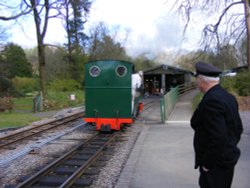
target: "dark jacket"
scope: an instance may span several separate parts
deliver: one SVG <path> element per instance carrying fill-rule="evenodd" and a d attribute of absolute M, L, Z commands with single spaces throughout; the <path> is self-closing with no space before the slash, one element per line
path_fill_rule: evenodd
<path fill-rule="evenodd" d="M 242 122 L 239 115 L 238 108 L 238 104 L 234 96 L 230 94 L 219 85 L 216 85 L 204 94 L 203 98 L 194 113 L 191 119 L 191 127 L 195 130 L 194 139 L 195 161 L 195 168 L 198 168 L 198 166 L 204 166 L 209 169 L 211 169 L 215 166 L 218 165 L 226 167 L 233 167 L 237 162 L 240 155 L 240 150 L 236 147 L 240 139 L 242 131 L 243 131 Z"/>

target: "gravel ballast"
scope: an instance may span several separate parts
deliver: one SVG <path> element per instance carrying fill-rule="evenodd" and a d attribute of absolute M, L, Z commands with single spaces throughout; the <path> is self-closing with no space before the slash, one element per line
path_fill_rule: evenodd
<path fill-rule="evenodd" d="M 65 135 L 45 145 L 40 148 L 34 148 L 34 151 L 26 155 L 19 158 L 6 166 L 0 166 L 0 188 L 4 187 L 7 185 L 16 185 L 21 180 L 35 173 L 40 168 L 56 158 L 53 158 L 59 156 L 66 152 L 71 148 L 75 146 L 79 143 L 78 138 L 82 140 L 88 138 L 95 133 L 95 126 L 85 125 L 68 134 Z M 134 124 L 131 126 L 127 127 L 127 131 L 123 141 L 116 146 L 114 150 L 115 152 L 111 158 L 101 170 L 99 175 L 94 181 L 92 187 L 113 187 L 115 184 L 123 167 L 124 166 L 131 151 L 136 141 L 136 140 L 142 129 L 143 124 Z M 43 137 L 37 141 L 30 141 L 23 146 L 21 144 L 18 148 L 20 151 L 20 148 L 25 147 L 25 148 L 33 146 L 34 144 L 50 137 L 55 136 L 55 134 L 59 134 L 59 132 L 55 133 L 52 133 Z M 11 151 L 6 151 L 0 155 L 0 160 L 5 158 L 14 154 L 17 150 Z M 3 131 L 2 134 L 6 134 Z"/>

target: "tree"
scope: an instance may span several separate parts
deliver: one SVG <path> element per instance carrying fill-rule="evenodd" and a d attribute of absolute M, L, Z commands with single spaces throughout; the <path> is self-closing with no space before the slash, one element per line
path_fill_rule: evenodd
<path fill-rule="evenodd" d="M 209 16 L 214 15 L 214 10 L 218 10 L 222 9 L 221 13 L 219 17 L 215 23 L 206 25 L 203 30 L 203 37 L 202 44 L 205 50 L 209 49 L 212 45 L 216 43 L 218 51 L 221 49 L 221 45 L 225 46 L 229 44 L 236 44 L 243 38 L 247 35 L 247 60 L 246 64 L 250 70 L 250 27 L 249 4 L 249 0 L 227 0 L 223 1 L 209 0 L 187 0 L 183 1 L 177 0 L 175 5 L 182 14 L 186 21 L 186 26 L 185 24 L 184 32 L 185 32 L 196 9 L 197 10 L 202 11 L 202 15 L 206 13 Z M 242 6 L 244 14 L 240 14 L 239 12 L 230 12 L 235 6 Z M 224 33 L 220 33 L 221 29 L 222 31 L 224 26 Z"/>
<path fill-rule="evenodd" d="M 249 12 L 250 10 L 249 5 L 250 7 L 250 3 L 249 0 L 242 0 L 244 4 L 245 10 L 245 18 L 247 34 L 247 63 L 248 69 L 250 72 L 250 12 Z"/>
<path fill-rule="evenodd" d="M 122 44 L 123 43 L 117 42 L 115 40 L 118 31 L 116 31 L 115 35 L 113 36 L 112 37 L 106 25 L 102 23 L 98 24 L 91 33 L 90 39 L 89 48 L 90 60 L 101 59 L 111 59 L 128 60 L 129 58 L 126 53 L 125 49 Z"/>
<path fill-rule="evenodd" d="M 87 15 L 89 14 L 91 3 L 89 0 L 65 0 L 65 5 L 66 15 L 64 15 L 65 20 L 66 24 L 65 28 L 67 35 L 67 41 L 68 41 L 66 45 L 69 53 L 70 54 L 75 50 L 84 51 L 84 47 L 87 39 L 88 39 L 87 35 L 83 32 L 84 28 L 84 25 L 87 21 Z"/>
<path fill-rule="evenodd" d="M 71 77 L 68 61 L 66 57 L 67 57 L 67 53 L 66 49 L 62 46 L 46 46 L 45 51 L 46 66 L 45 70 L 46 77 L 46 81 L 47 83 L 52 81 L 56 79 L 70 79 Z M 30 63 L 32 64 L 34 75 L 38 75 L 38 63 L 37 48 L 33 48 L 31 49 L 26 49 L 25 52 Z M 81 77 L 82 79 L 82 74 Z"/>
<path fill-rule="evenodd" d="M 36 28 L 37 42 L 39 65 L 40 86 L 41 91 L 42 99 L 46 98 L 47 93 L 46 86 L 45 64 L 45 50 L 44 39 L 46 34 L 48 23 L 49 17 L 49 13 L 52 4 L 49 4 L 49 0 L 44 0 L 43 4 L 41 4 L 40 6 L 39 1 L 34 0 L 30 0 L 30 4 L 31 5 L 27 4 L 26 5 L 31 7 L 33 12 L 33 16 Z M 42 111 L 43 109 L 43 101 L 42 103 Z M 43 12 L 44 9 L 45 12 Z"/>
<path fill-rule="evenodd" d="M 14 95 L 15 93 L 15 89 L 11 81 L 7 78 L 2 75 L 0 75 L 0 98 L 6 96 L 10 95 Z"/>
<path fill-rule="evenodd" d="M 228 44 L 229 45 L 222 46 L 219 51 L 221 52 L 215 57 L 217 57 L 216 60 L 217 66 L 220 65 L 219 67 L 223 70 L 231 69 L 236 67 L 239 66 L 239 65 L 237 57 L 237 51 L 235 46 Z"/>
<path fill-rule="evenodd" d="M 247 60 L 247 52 L 246 54 L 247 50 L 247 38 L 243 38 L 239 45 L 237 53 L 237 57 L 241 65 L 244 65 L 244 62 L 248 61 Z"/>
<path fill-rule="evenodd" d="M 35 25 L 36 30 L 37 42 L 38 54 L 39 70 L 40 84 L 40 88 L 42 96 L 42 103 L 41 107 L 43 107 L 43 101 L 46 96 L 47 91 L 46 91 L 45 58 L 45 47 L 44 40 L 47 30 L 48 22 L 50 18 L 56 18 L 60 14 L 61 10 L 60 10 L 64 1 L 51 0 L 43 0 L 39 1 L 35 0 L 21 0 L 19 6 L 13 5 L 13 2 L 11 5 L 7 5 L 7 3 L 2 3 L 0 4 L 0 8 L 5 8 L 9 11 L 11 15 L 9 16 L 1 16 L 0 14 L 0 20 L 6 21 L 13 20 L 17 20 L 19 17 L 27 15 L 32 13 Z M 55 11 L 50 11 L 53 10 Z"/>
<path fill-rule="evenodd" d="M 28 60 L 31 64 L 32 66 L 33 76 L 37 77 L 39 76 L 38 59 L 38 55 L 37 48 L 36 47 L 29 49 L 25 49 L 26 56 Z"/>
<path fill-rule="evenodd" d="M 65 61 L 65 57 L 67 53 L 64 48 L 60 48 L 50 47 L 46 47 L 46 77 L 47 81 L 52 81 L 56 79 L 60 79 L 65 78 L 63 79 L 70 78 L 70 74 L 69 67 L 67 61 L 66 59 Z"/>
<path fill-rule="evenodd" d="M 184 69 L 192 71 L 196 71 L 194 69 L 195 65 L 194 67 L 195 62 L 199 60 L 208 61 L 209 59 L 209 52 L 205 52 L 201 50 L 197 50 L 199 51 L 188 52 L 190 53 L 184 54 L 180 56 L 175 60 L 174 64 L 178 65 Z"/>
<path fill-rule="evenodd" d="M 88 39 L 87 35 L 83 32 L 84 28 L 84 25 L 87 21 L 87 15 L 89 14 L 91 3 L 89 0 L 65 0 L 65 15 L 63 15 L 65 22 L 65 28 L 67 35 L 67 42 L 66 47 L 68 52 L 67 56 L 67 60 L 70 68 L 71 78 L 78 81 L 81 81 L 82 77 L 83 69 L 83 65 L 86 61 L 86 57 L 84 47 L 85 49 L 86 40 Z"/>
<path fill-rule="evenodd" d="M 12 78 L 16 76 L 23 77 L 31 77 L 32 75 L 32 69 L 31 65 L 28 61 L 25 53 L 21 46 L 11 43 L 6 45 L 4 50 L 2 54 L 4 57 L 5 64 L 8 66 L 8 73 L 7 77 L 10 78 Z"/>
<path fill-rule="evenodd" d="M 0 75 L 7 77 L 8 73 L 8 66 L 2 53 L 0 53 Z"/>
<path fill-rule="evenodd" d="M 0 46 L 2 44 L 7 40 L 8 36 L 6 29 L 0 25 Z"/>
<path fill-rule="evenodd" d="M 176 59 L 175 64 L 176 64 L 187 70 L 194 71 L 195 64 L 198 60 L 208 62 L 213 65 L 216 66 L 222 70 L 228 70 L 236 67 L 240 64 L 238 64 L 239 61 L 237 55 L 237 51 L 233 45 L 225 45 L 227 46 L 223 46 L 219 49 L 220 53 L 216 53 L 212 50 L 208 50 L 205 52 L 201 50 L 196 51 L 185 54 Z"/>
<path fill-rule="evenodd" d="M 136 71 L 145 70 L 146 70 L 155 66 L 158 63 L 156 63 L 152 60 L 150 60 L 147 56 L 147 54 L 143 53 L 141 54 L 132 60 L 134 62 L 135 68 Z"/>

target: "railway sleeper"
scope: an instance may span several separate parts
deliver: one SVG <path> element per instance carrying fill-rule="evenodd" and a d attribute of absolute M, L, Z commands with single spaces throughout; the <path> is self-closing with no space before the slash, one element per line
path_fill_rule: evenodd
<path fill-rule="evenodd" d="M 83 155 L 78 154 L 80 155 L 75 155 L 71 157 L 70 158 L 70 159 L 79 160 L 87 160 L 94 155 L 83 154 Z"/>
<path fill-rule="evenodd" d="M 87 171 L 83 174 L 86 175 L 92 175 L 90 176 L 95 175 L 99 174 L 99 173 L 101 169 L 94 168 L 91 168 L 87 169 Z"/>
<path fill-rule="evenodd" d="M 73 166 L 80 166 L 87 161 L 83 160 L 68 160 L 63 163 L 64 165 Z"/>
<path fill-rule="evenodd" d="M 62 167 L 57 167 L 54 169 L 54 173 L 58 175 L 72 175 L 78 168 L 75 166 L 70 166 L 64 167 L 66 166 L 60 166 Z"/>
<path fill-rule="evenodd" d="M 106 166 L 106 162 L 104 161 L 96 161 L 95 163 L 90 166 L 95 167 L 102 167 Z"/>
<path fill-rule="evenodd" d="M 97 149 L 97 150 L 101 147 L 98 145 L 93 145 L 91 144 L 86 147 L 80 148 L 79 149 L 79 150 L 92 149 Z"/>
<path fill-rule="evenodd" d="M 67 179 L 67 177 L 48 176 L 46 176 L 42 177 L 42 178 L 38 180 L 37 184 L 41 186 L 45 185 L 46 186 L 59 186 L 63 184 Z M 74 186 L 81 187 L 86 186 L 90 186 L 92 184 L 92 180 L 90 179 L 85 178 L 81 178 L 77 180 L 73 185 Z"/>
<path fill-rule="evenodd" d="M 110 160 L 110 156 L 103 156 L 99 158 L 98 157 L 97 161 L 109 161 Z"/>
<path fill-rule="evenodd" d="M 90 179 L 84 178 L 80 178 L 72 185 L 78 187 L 90 186 L 91 185 L 93 181 Z"/>
<path fill-rule="evenodd" d="M 42 185 L 49 186 L 59 186 L 63 184 L 67 179 L 67 177 L 50 176 L 49 176 L 45 176 L 41 178 L 37 181 L 37 185 L 44 186 Z"/>
<path fill-rule="evenodd" d="M 34 186 L 29 187 L 32 188 L 54 188 L 54 186 L 41 186 L 37 185 L 39 186 L 34 185 Z"/>
<path fill-rule="evenodd" d="M 97 146 L 95 145 L 100 146 L 101 146 L 106 142 L 104 141 L 98 141 L 100 140 L 92 142 L 91 141 L 91 145 Z"/>
<path fill-rule="evenodd" d="M 105 151 L 105 155 L 110 156 L 112 156 L 113 155 L 115 151 L 113 150 L 107 150 L 109 151 Z"/>
<path fill-rule="evenodd" d="M 104 142 L 108 140 L 110 135 L 110 132 L 109 134 L 107 133 L 104 134 L 103 132 L 102 136 L 104 137 L 99 137 L 94 140 L 97 141 L 104 141 Z M 100 134 L 101 134 L 101 133 L 100 132 Z"/>
<path fill-rule="evenodd" d="M 54 171 L 56 174 L 61 175 L 69 175 L 73 174 L 76 170 L 78 168 L 72 167 L 57 167 Z M 86 172 L 83 173 L 86 175 L 97 175 L 100 171 L 100 169 L 92 168 L 88 168 Z"/>
<path fill-rule="evenodd" d="M 83 150 L 78 152 L 80 154 L 92 154 L 92 155 L 96 153 L 97 151 L 97 149 L 91 149 L 87 148 Z"/>

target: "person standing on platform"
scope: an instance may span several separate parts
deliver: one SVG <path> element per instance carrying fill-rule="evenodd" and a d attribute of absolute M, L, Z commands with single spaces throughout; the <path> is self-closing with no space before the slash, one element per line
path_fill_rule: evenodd
<path fill-rule="evenodd" d="M 240 151 L 237 145 L 240 140 L 243 129 L 242 123 L 238 109 L 238 104 L 235 97 L 222 88 L 219 83 L 219 75 L 223 72 L 213 65 L 202 62 L 199 62 L 195 64 L 196 72 L 195 76 L 197 82 L 198 88 L 204 95 L 193 115 L 191 119 L 191 126 L 194 131 L 194 137 L 195 165 L 195 169 L 199 168 L 200 171 L 199 184 L 201 188 L 230 188 L 232 183 L 234 172 L 234 168 L 240 156 Z"/>

